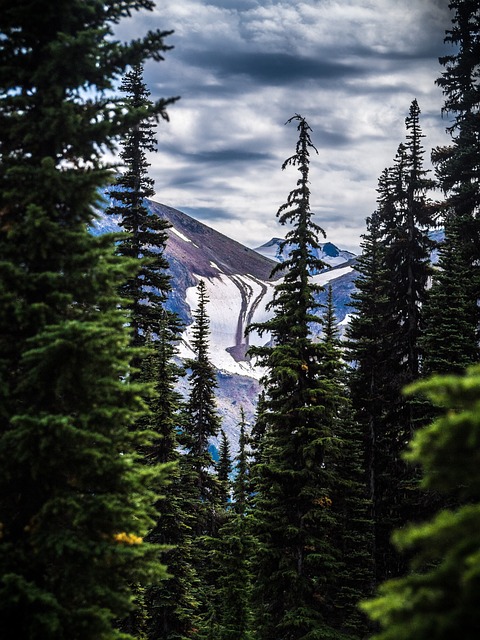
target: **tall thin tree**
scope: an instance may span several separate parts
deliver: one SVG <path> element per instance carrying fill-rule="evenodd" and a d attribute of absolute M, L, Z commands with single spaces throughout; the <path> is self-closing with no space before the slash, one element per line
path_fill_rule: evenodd
<path fill-rule="evenodd" d="M 233 492 L 233 500 L 228 509 L 225 521 L 219 532 L 218 541 L 218 550 L 220 569 L 218 584 L 218 601 L 220 610 L 218 632 L 218 640 L 252 640 L 255 636 L 252 621 L 251 601 L 252 579 L 252 559 L 254 555 L 255 543 L 250 526 L 249 503 L 249 470 L 245 413 L 242 407 L 240 414 L 239 450 L 235 460 L 235 477 L 232 484 Z"/>
<path fill-rule="evenodd" d="M 134 344 L 142 344 L 146 338 L 159 333 L 160 318 L 165 314 L 164 303 L 171 288 L 168 263 L 164 255 L 169 223 L 149 209 L 146 199 L 154 195 L 154 181 L 148 174 L 149 165 L 147 153 L 156 151 L 155 127 L 160 118 L 168 120 L 167 106 L 178 98 L 161 99 L 153 103 L 150 98 L 150 93 L 143 79 L 143 65 L 137 65 L 125 74 L 120 90 L 126 94 L 125 105 L 141 119 L 132 125 L 124 139 L 120 156 L 126 166 L 108 193 L 111 203 L 106 213 L 118 217 L 120 226 L 127 232 L 118 245 L 118 253 L 139 260 L 138 273 L 122 287 L 122 294 L 131 304 Z"/>
<path fill-rule="evenodd" d="M 445 240 L 440 251 L 440 269 L 435 275 L 425 312 L 428 324 L 426 372 L 438 372 L 459 371 L 478 359 L 478 333 L 480 318 L 480 309 L 477 302 L 480 298 L 480 272 L 479 267 L 480 245 L 480 158 L 479 144 L 480 126 L 478 115 L 480 104 L 480 87 L 478 79 L 478 60 L 480 56 L 480 12 L 477 2 L 469 0 L 455 0 L 448 3 L 452 14 L 452 26 L 446 33 L 445 41 L 452 45 L 453 53 L 439 59 L 445 70 L 437 81 L 445 97 L 442 112 L 452 120 L 446 131 L 451 135 L 451 145 L 435 148 L 432 157 L 440 187 L 446 196 L 442 205 L 445 230 Z M 446 304 L 444 313 L 439 312 L 442 304 Z M 447 292 L 451 294 L 450 300 L 444 299 Z M 462 327 L 455 325 L 455 315 Z"/>
<path fill-rule="evenodd" d="M 434 244 L 428 234 L 434 223 L 434 209 L 427 196 L 433 184 L 423 166 L 422 133 L 419 120 L 420 111 L 416 99 L 411 104 L 406 121 L 406 142 L 399 145 L 393 166 L 385 170 L 379 178 L 377 211 L 370 223 L 369 255 L 360 264 L 363 275 L 359 282 L 359 294 L 353 297 L 359 312 L 349 333 L 351 358 L 356 364 L 351 376 L 353 407 L 364 429 L 375 532 L 375 569 L 377 582 L 406 571 L 406 559 L 395 551 L 390 542 L 391 531 L 408 520 L 424 517 L 429 502 L 416 489 L 419 481 L 414 469 L 408 467 L 401 456 L 417 427 L 424 424 L 429 414 L 428 408 L 419 400 L 403 397 L 402 388 L 420 376 L 424 322 L 423 306 L 425 302 L 430 271 L 430 255 Z"/>
<path fill-rule="evenodd" d="M 315 312 L 318 306 L 313 295 L 321 288 L 311 280 L 311 273 L 326 266 L 311 251 L 318 248 L 318 234 L 324 232 L 313 221 L 310 205 L 309 170 L 311 150 L 317 151 L 310 140 L 310 128 L 305 118 L 297 114 L 287 122 L 297 122 L 298 138 L 295 154 L 284 162 L 283 167 L 295 166 L 300 174 L 297 184 L 277 213 L 281 224 L 292 223 L 283 245 L 289 250 L 285 262 L 274 269 L 285 274 L 275 289 L 272 303 L 273 317 L 264 323 L 250 326 L 262 335 L 269 332 L 273 345 L 252 348 L 251 352 L 266 369 L 263 419 L 266 426 L 261 460 L 255 466 L 255 490 L 254 531 L 259 543 L 255 561 L 254 599 L 258 637 L 263 640 L 279 637 L 293 639 L 335 636 L 335 576 L 340 558 L 332 534 L 335 524 L 330 507 L 330 495 L 336 479 L 328 460 L 335 456 L 338 446 L 328 408 L 332 390 L 323 373 L 325 345 L 312 340 L 311 324 L 322 324 L 322 320 Z"/>
<path fill-rule="evenodd" d="M 191 342 L 194 356 L 184 362 L 190 372 L 188 378 L 190 386 L 183 412 L 181 442 L 184 452 L 180 460 L 185 499 L 185 507 L 189 517 L 187 522 L 192 531 L 192 542 L 194 549 L 192 564 L 198 576 L 199 580 L 195 594 L 198 604 L 198 620 L 197 637 L 202 640 L 212 640 L 216 637 L 217 621 L 218 617 L 217 592 L 218 565 L 210 559 L 211 553 L 215 546 L 219 523 L 219 515 L 224 513 L 224 507 L 221 503 L 221 487 L 218 481 L 211 449 L 211 441 L 217 436 L 221 426 L 221 422 L 216 405 L 215 390 L 217 385 L 216 373 L 209 356 L 210 323 L 207 311 L 208 297 L 205 282 L 201 279 L 197 287 L 198 297 L 198 305 L 194 313 L 194 322 Z"/>

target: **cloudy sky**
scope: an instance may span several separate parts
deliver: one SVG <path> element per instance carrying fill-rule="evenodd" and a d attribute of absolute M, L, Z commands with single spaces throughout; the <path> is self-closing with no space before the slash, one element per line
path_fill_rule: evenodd
<path fill-rule="evenodd" d="M 147 64 L 145 78 L 153 97 L 182 96 L 169 110 L 170 123 L 161 123 L 158 130 L 158 152 L 151 157 L 151 175 L 155 180 L 157 201 L 185 212 L 252 248 L 286 232 L 277 222 L 275 213 L 295 184 L 298 175 L 295 169 L 280 170 L 283 160 L 294 152 L 297 135 L 295 124 L 285 126 L 285 122 L 297 112 L 306 118 L 312 129 L 312 140 L 320 153 L 311 157 L 311 206 L 316 222 L 325 229 L 329 241 L 356 252 L 365 228 L 365 218 L 374 210 L 378 175 L 390 164 L 405 135 L 405 119 L 413 98 L 419 102 L 427 159 L 433 146 L 447 143 L 446 121 L 441 118 L 442 95 L 434 80 L 443 72 L 437 56 L 452 52 L 442 41 L 452 22 L 447 0 L 223 0 L 158 0 L 154 14 L 144 13 L 126 21 L 119 34 L 123 37 L 138 36 L 149 28 L 174 29 L 167 42 L 175 48 L 166 54 L 164 62 Z"/>

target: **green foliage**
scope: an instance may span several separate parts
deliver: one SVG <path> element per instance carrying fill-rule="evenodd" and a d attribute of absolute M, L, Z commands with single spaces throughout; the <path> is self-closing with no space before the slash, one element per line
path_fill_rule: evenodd
<path fill-rule="evenodd" d="M 230 475 L 232 471 L 232 465 L 230 449 L 230 444 L 226 435 L 223 429 L 221 429 L 221 437 L 219 449 L 219 458 L 216 466 L 217 470 L 217 476 L 220 487 L 220 504 L 225 508 L 227 507 L 230 495 Z"/>
<path fill-rule="evenodd" d="M 421 342 L 424 355 L 422 370 L 423 375 L 438 373 L 460 373 L 479 359 L 477 320 L 478 312 L 476 298 L 471 290 L 472 272 L 469 265 L 470 259 L 465 253 L 465 244 L 463 239 L 462 222 L 457 216 L 451 216 L 445 222 L 445 238 L 438 248 L 439 255 L 438 266 L 434 273 L 432 287 L 428 292 L 424 309 L 425 329 Z"/>
<path fill-rule="evenodd" d="M 413 386 L 409 392 L 423 392 L 433 402 L 443 407 L 444 413 L 430 425 L 418 431 L 410 447 L 407 458 L 422 465 L 424 473 L 423 486 L 450 494 L 464 503 L 456 509 L 440 511 L 432 520 L 397 531 L 394 536 L 394 542 L 400 550 L 407 550 L 412 554 L 411 573 L 404 578 L 386 582 L 379 591 L 377 598 L 364 604 L 364 608 L 383 629 L 374 637 L 378 640 L 400 640 L 410 638 L 436 640 L 451 638 L 459 634 L 467 640 L 477 637 L 480 618 L 477 605 L 480 591 L 479 559 L 480 555 L 480 481 L 479 470 L 480 410 L 479 398 L 480 384 L 480 366 L 468 368 L 466 375 L 436 377 Z"/>
<path fill-rule="evenodd" d="M 151 442 L 152 435 L 147 429 L 132 431 L 131 426 L 145 410 L 145 387 L 132 382 L 130 336 L 117 287 L 134 273 L 132 262 L 114 255 L 114 237 L 93 238 L 86 230 L 93 220 L 99 192 L 111 174 L 101 157 L 106 149 L 111 149 L 136 118 L 109 92 L 128 65 L 162 57 L 164 32 L 153 32 L 131 43 L 119 44 L 112 36 L 112 26 L 134 10 L 153 7 L 149 0 L 117 3 L 85 0 L 54 4 L 41 0 L 35 4 L 35 20 L 29 2 L 2 7 L 0 51 L 0 212 L 0 456 L 2 471 L 0 482 L 0 594 L 1 628 L 14 629 L 15 638 L 72 639 L 126 638 L 113 624 L 133 607 L 132 584 L 158 581 L 166 573 L 158 558 L 162 548 L 143 539 L 156 517 L 154 505 L 167 468 L 141 466 L 137 450 Z"/>
<path fill-rule="evenodd" d="M 128 234 L 122 238 L 118 246 L 119 254 L 139 260 L 139 270 L 122 288 L 122 295 L 130 301 L 135 344 L 141 344 L 147 335 L 159 334 L 163 304 L 171 287 L 168 272 L 168 263 L 163 254 L 167 238 L 166 231 L 170 225 L 166 221 L 148 210 L 145 199 L 154 195 L 153 180 L 148 177 L 148 164 L 146 153 L 156 151 L 156 141 L 153 129 L 160 118 L 168 119 L 166 107 L 176 99 L 161 100 L 153 104 L 149 97 L 150 93 L 143 80 L 143 69 L 140 64 L 125 74 L 120 90 L 126 93 L 125 106 L 137 119 L 141 118 L 128 132 L 123 141 L 123 149 L 120 155 L 125 165 L 125 171 L 117 177 L 115 185 L 107 191 L 112 203 L 105 213 L 119 216 L 121 225 Z"/>
<path fill-rule="evenodd" d="M 415 469 L 407 467 L 401 456 L 417 427 L 427 421 L 431 410 L 424 402 L 402 396 L 402 387 L 419 376 L 422 359 L 422 339 L 424 328 L 424 306 L 430 269 L 430 256 L 433 244 L 427 233 L 433 224 L 434 208 L 426 198 L 432 183 L 423 167 L 422 134 L 419 121 L 420 109 L 414 99 L 406 119 L 406 142 L 400 145 L 392 167 L 384 170 L 379 180 L 378 191 L 378 209 L 368 221 L 368 234 L 365 238 L 363 255 L 358 262 L 357 292 L 353 296 L 353 305 L 357 312 L 348 331 L 349 358 L 352 362 L 350 381 L 355 417 L 363 431 L 375 540 L 375 572 L 377 581 L 400 574 L 406 570 L 405 561 L 390 544 L 391 531 L 408 520 L 422 517 L 429 506 L 426 498 L 417 491 L 418 479 Z"/>
<path fill-rule="evenodd" d="M 240 423 L 239 450 L 235 460 L 235 478 L 233 482 L 233 501 L 226 512 L 224 521 L 219 531 L 216 549 L 217 560 L 219 568 L 217 601 L 219 613 L 218 629 L 215 638 L 219 640 L 251 640 L 255 637 L 252 628 L 251 594 L 252 586 L 252 561 L 255 550 L 255 542 L 251 529 L 251 516 L 249 510 L 249 471 L 245 414 L 241 408 Z"/>
<path fill-rule="evenodd" d="M 322 339 L 325 345 L 324 374 L 332 385 L 332 401 L 331 412 L 333 425 L 332 429 L 339 441 L 339 447 L 335 458 L 330 462 L 337 478 L 330 495 L 330 508 L 337 522 L 335 536 L 340 552 L 337 579 L 338 591 L 335 597 L 337 627 L 354 638 L 364 637 L 368 628 L 367 620 L 358 610 L 358 603 L 373 592 L 374 566 L 371 550 L 373 545 L 373 523 L 371 519 L 371 504 L 368 494 L 364 454 L 364 439 L 361 427 L 354 419 L 346 382 L 346 368 L 342 356 L 342 347 L 334 311 L 332 286 L 329 286 Z"/>
<path fill-rule="evenodd" d="M 184 371 L 174 364 L 175 346 L 180 330 L 172 322 L 171 314 L 165 313 L 161 321 L 159 338 L 151 345 L 149 357 L 143 363 L 142 368 L 156 389 L 149 403 L 150 413 L 148 417 L 150 428 L 158 435 L 151 446 L 142 450 L 146 464 L 167 463 L 174 466 L 170 475 L 168 487 L 156 505 L 159 514 L 156 522 L 149 532 L 147 538 L 150 542 L 169 546 L 163 557 L 167 565 L 169 577 L 149 587 L 145 592 L 144 605 L 147 616 L 146 637 L 153 639 L 160 637 L 165 640 L 178 640 L 191 637 L 195 622 L 198 604 L 195 595 L 197 577 L 192 562 L 192 532 L 189 514 L 185 513 L 186 493 L 181 468 L 177 430 L 181 422 L 182 399 L 176 389 L 179 375 Z"/>
<path fill-rule="evenodd" d="M 224 512 L 224 506 L 221 502 L 222 489 L 215 472 L 214 462 L 209 449 L 210 440 L 218 434 L 221 424 L 217 411 L 215 397 L 216 381 L 215 370 L 209 359 L 209 320 L 207 312 L 208 298 L 205 283 L 200 281 L 198 287 L 198 306 L 194 314 L 193 336 L 191 343 L 194 353 L 194 357 L 185 361 L 185 365 L 190 371 L 188 378 L 190 385 L 189 394 L 183 408 L 180 441 L 184 451 L 180 461 L 184 501 L 184 512 L 187 516 L 187 523 L 191 530 L 192 549 L 191 564 L 198 577 L 193 593 L 198 604 L 195 635 L 199 640 L 215 638 L 218 618 L 217 595 L 218 564 L 210 558 L 215 552 L 219 522 L 219 518 Z"/>
<path fill-rule="evenodd" d="M 284 244 L 290 248 L 286 261 L 274 270 L 285 270 L 283 280 L 276 286 L 270 307 L 274 312 L 273 318 L 248 330 L 272 334 L 272 346 L 254 347 L 251 352 L 267 370 L 264 381 L 265 396 L 262 405 L 262 439 L 253 473 L 254 487 L 253 530 L 258 542 L 255 558 L 254 603 L 258 638 L 265 640 L 279 637 L 293 639 L 341 637 L 335 599 L 338 592 L 338 571 L 341 561 L 341 553 L 334 534 L 338 532 L 338 522 L 331 498 L 337 479 L 334 464 L 341 443 L 335 431 L 338 405 L 337 387 L 329 377 L 328 348 L 324 342 L 312 342 L 311 324 L 324 322 L 315 312 L 318 307 L 313 295 L 320 288 L 312 282 L 309 274 L 325 266 L 311 251 L 318 246 L 317 234 L 320 229 L 312 220 L 309 202 L 309 149 L 314 148 L 310 139 L 310 128 L 304 118 L 298 115 L 288 121 L 297 120 L 299 136 L 295 153 L 282 167 L 295 166 L 301 174 L 296 187 L 277 213 L 281 223 L 293 223 Z"/>
<path fill-rule="evenodd" d="M 198 307 L 194 314 L 194 324 L 192 342 L 192 346 L 195 356 L 184 363 L 190 371 L 189 376 L 190 390 L 185 409 L 185 417 L 183 439 L 183 443 L 192 459 L 193 465 L 199 475 L 199 485 L 207 489 L 203 476 L 214 462 L 209 451 L 209 439 L 216 436 L 220 427 L 220 420 L 217 413 L 215 402 L 216 377 L 214 368 L 209 359 L 209 321 L 206 308 L 208 301 L 205 283 L 201 280 L 198 286 Z"/>
<path fill-rule="evenodd" d="M 477 301 L 480 297 L 480 273 L 478 259 L 480 248 L 480 225 L 478 216 L 480 205 L 480 190 L 478 176 L 480 157 L 478 141 L 480 130 L 478 115 L 480 96 L 477 61 L 480 55 L 480 42 L 479 33 L 480 17 L 477 3 L 469 0 L 455 0 L 448 4 L 453 13 L 451 29 L 447 31 L 445 42 L 452 44 L 453 53 L 439 59 L 445 70 L 436 83 L 442 88 L 445 99 L 443 110 L 453 122 L 448 129 L 452 137 L 451 145 L 434 149 L 432 156 L 439 184 L 446 197 L 442 207 L 445 229 L 445 243 L 440 249 L 440 269 L 435 275 L 425 312 L 428 322 L 425 340 L 426 358 L 426 373 L 438 373 L 459 372 L 478 359 L 478 329 L 480 318 Z"/>

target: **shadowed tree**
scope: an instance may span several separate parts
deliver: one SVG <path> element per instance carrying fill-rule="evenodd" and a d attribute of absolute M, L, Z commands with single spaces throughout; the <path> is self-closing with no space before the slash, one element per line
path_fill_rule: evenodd
<path fill-rule="evenodd" d="M 452 45 L 454 52 L 439 59 L 445 70 L 437 82 L 445 97 L 442 112 L 448 115 L 452 123 L 447 129 L 453 139 L 449 146 L 435 148 L 432 157 L 440 187 L 446 196 L 442 206 L 444 217 L 445 239 L 440 250 L 439 269 L 435 275 L 425 311 L 427 323 L 425 372 L 447 373 L 460 370 L 479 359 L 478 342 L 480 283 L 479 259 L 480 255 L 480 151 L 479 146 L 480 124 L 478 116 L 480 101 L 480 85 L 478 79 L 478 60 L 480 56 L 480 14 L 477 2 L 469 0 L 456 0 L 449 3 L 452 14 L 452 24 L 444 40 Z"/>
<path fill-rule="evenodd" d="M 215 466 L 210 447 L 211 440 L 217 436 L 221 426 L 221 422 L 216 407 L 215 390 L 217 385 L 215 370 L 209 358 L 209 320 L 207 312 L 208 297 L 205 282 L 201 279 L 197 287 L 198 297 L 198 305 L 193 315 L 194 319 L 191 344 L 194 356 L 186 361 L 185 365 L 190 371 L 188 378 L 190 386 L 183 412 L 180 439 L 184 452 L 180 460 L 185 500 L 185 510 L 188 515 L 188 524 L 192 531 L 192 542 L 193 548 L 192 563 L 199 580 L 195 594 L 198 605 L 198 625 L 196 635 L 200 640 L 214 640 L 216 636 L 217 622 L 219 613 L 216 599 L 217 593 L 218 566 L 216 562 L 212 562 L 211 555 L 215 548 L 220 515 L 224 514 L 224 508 L 221 502 L 221 487 L 215 471 Z"/>
<path fill-rule="evenodd" d="M 249 512 L 249 470 L 245 414 L 242 407 L 240 414 L 239 450 L 235 460 L 235 477 L 232 484 L 233 492 L 233 500 L 227 512 L 225 522 L 219 531 L 218 544 L 219 577 L 218 582 L 218 602 L 220 611 L 218 633 L 218 640 L 252 640 L 255 636 L 252 626 L 251 595 L 252 583 L 252 559 L 254 555 L 255 543 L 251 530 L 251 518 Z"/>
<path fill-rule="evenodd" d="M 400 550 L 409 552 L 411 573 L 402 578 L 388 581 L 381 586 L 375 599 L 365 603 L 364 608 L 374 620 L 380 624 L 381 630 L 374 636 L 375 640 L 406 640 L 413 637 L 419 640 L 447 640 L 459 633 L 466 640 L 477 638 L 480 619 L 478 605 L 480 577 L 479 570 L 480 538 L 480 486 L 478 444 L 480 433 L 480 415 L 478 398 L 480 390 L 480 370 L 478 365 L 468 369 L 464 376 L 438 376 L 414 385 L 409 390 L 426 394 L 430 401 L 442 408 L 442 414 L 430 425 L 418 431 L 411 444 L 407 459 L 420 464 L 423 469 L 423 485 L 426 489 L 438 491 L 450 496 L 450 500 L 460 505 L 456 508 L 443 510 L 429 521 L 404 528 L 395 532 L 393 541 Z"/>
<path fill-rule="evenodd" d="M 157 580 L 165 574 L 159 560 L 160 546 L 146 542 L 143 537 L 157 517 L 153 507 L 164 479 L 158 466 L 147 468 L 139 463 L 137 449 L 152 442 L 149 432 L 129 429 L 145 408 L 138 395 L 144 388 L 131 382 L 129 317 L 117 292 L 122 282 L 135 276 L 132 261 L 115 256 L 112 236 L 96 238 L 89 233 L 100 189 L 111 179 L 111 169 L 103 162 L 104 151 L 114 151 L 118 140 L 140 117 L 113 96 L 113 87 L 127 67 L 151 58 L 161 60 L 166 33 L 154 31 L 129 43 L 118 43 L 112 27 L 136 10 L 154 8 L 149 0 L 117 2 L 85 0 L 59 3 L 43 1 L 3 5 L 0 17 L 0 288 L 0 525 L 0 624 L 18 639 L 74 639 L 127 638 L 113 627 L 114 620 L 127 614 L 132 605 L 131 585 Z"/>
<path fill-rule="evenodd" d="M 347 335 L 349 339 L 349 357 L 354 365 L 351 375 L 352 400 L 356 418 L 364 431 L 366 458 L 371 496 L 375 538 L 374 555 L 376 582 L 401 574 L 406 570 L 406 559 L 395 551 L 390 541 L 392 531 L 409 520 L 421 518 L 430 507 L 429 498 L 417 490 L 418 478 L 415 469 L 405 465 L 402 454 L 416 429 L 429 419 L 430 407 L 418 399 L 403 397 L 402 388 L 419 377 L 422 358 L 422 338 L 425 326 L 423 311 L 430 271 L 430 256 L 434 244 L 428 235 L 433 223 L 434 208 L 426 197 L 433 184 L 423 166 L 422 132 L 419 121 L 420 109 L 414 99 L 406 119 L 406 143 L 399 146 L 392 168 L 385 169 L 379 180 L 377 210 L 370 220 L 367 253 L 359 265 L 361 275 L 358 282 L 358 293 L 354 294 L 353 303 L 358 312 Z"/>

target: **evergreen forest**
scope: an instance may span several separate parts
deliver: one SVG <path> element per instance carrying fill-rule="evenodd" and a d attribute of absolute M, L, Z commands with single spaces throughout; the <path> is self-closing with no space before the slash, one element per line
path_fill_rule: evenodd
<path fill-rule="evenodd" d="M 153 0 L 22 0 L 1 5 L 0 33 L 0 636 L 21 640 L 478 640 L 480 619 L 480 1 L 450 0 L 451 23 L 444 28 L 452 53 L 441 58 L 437 83 L 444 96 L 443 112 L 450 114 L 449 145 L 432 149 L 430 170 L 419 102 L 414 98 L 405 113 L 405 132 L 390 165 L 378 177 L 376 208 L 366 220 L 346 335 L 339 336 L 331 288 L 320 306 L 312 276 L 327 266 L 315 255 L 325 233 L 311 211 L 310 168 L 317 154 L 314 131 L 298 112 L 285 122 L 295 144 L 281 168 L 292 185 L 276 215 L 285 232 L 282 248 L 287 259 L 272 270 L 278 276 L 267 321 L 247 327 L 264 338 L 263 346 L 251 346 L 249 355 L 264 371 L 254 423 L 238 408 L 238 448 L 232 449 L 216 405 L 216 374 L 210 358 L 211 340 L 208 291 L 202 279 L 197 286 L 198 305 L 193 315 L 192 357 L 179 363 L 178 345 L 183 323 L 165 306 L 173 285 L 165 254 L 168 223 L 147 209 L 146 202 L 155 192 L 147 158 L 156 148 L 156 127 L 167 125 L 176 95 L 153 101 L 143 73 L 147 61 L 167 63 L 171 31 L 153 30 L 130 42 L 117 41 L 114 28 L 138 12 L 152 12 Z M 101 208 L 120 221 L 121 233 L 94 235 L 90 230 Z M 177 391 L 180 378 L 187 380 L 187 397 Z M 220 443 L 218 458 L 212 458 L 212 438 Z M 440 243 L 431 233 L 443 229 Z"/>

